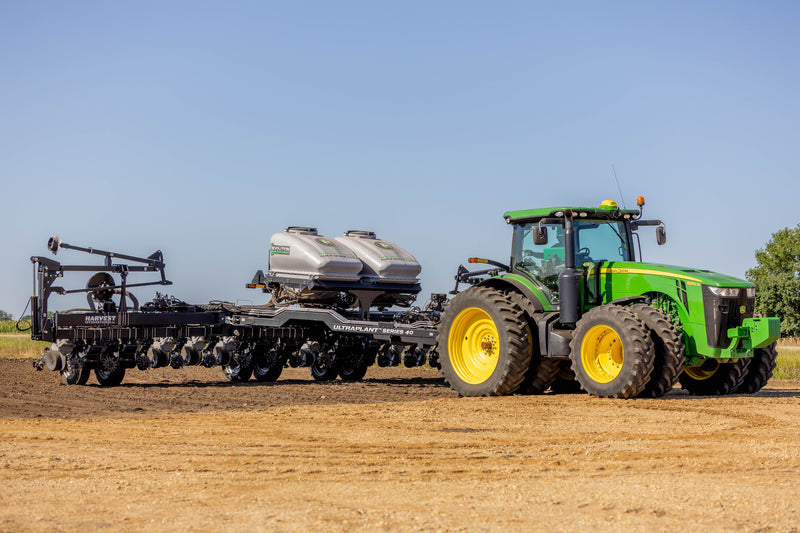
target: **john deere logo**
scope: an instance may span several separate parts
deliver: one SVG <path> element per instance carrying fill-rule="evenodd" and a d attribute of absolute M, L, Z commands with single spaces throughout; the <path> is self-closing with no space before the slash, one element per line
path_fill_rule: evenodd
<path fill-rule="evenodd" d="M 375 246 L 384 250 L 393 250 L 393 247 L 385 242 L 377 241 L 376 243 L 375 241 Z"/>
<path fill-rule="evenodd" d="M 317 240 L 315 241 L 324 246 L 334 247 L 335 245 L 331 240 L 323 237 L 322 237 L 315 239 Z"/>

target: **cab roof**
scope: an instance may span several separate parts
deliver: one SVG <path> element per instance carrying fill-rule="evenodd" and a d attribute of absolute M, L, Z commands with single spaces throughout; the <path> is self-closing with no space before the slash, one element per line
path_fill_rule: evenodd
<path fill-rule="evenodd" d="M 509 211 L 504 214 L 504 219 L 510 224 L 536 222 L 544 218 L 558 218 L 563 217 L 565 211 L 571 210 L 576 218 L 585 218 L 615 220 L 630 219 L 640 214 L 639 210 L 633 209 L 632 210 L 620 209 L 613 201 L 605 201 L 598 207 L 554 207 Z"/>

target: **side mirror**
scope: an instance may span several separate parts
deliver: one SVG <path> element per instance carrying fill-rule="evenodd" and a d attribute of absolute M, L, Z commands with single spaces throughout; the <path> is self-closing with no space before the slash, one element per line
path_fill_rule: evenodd
<path fill-rule="evenodd" d="M 547 228 L 543 226 L 538 225 L 533 228 L 533 241 L 535 245 L 543 245 L 547 244 L 548 240 Z"/>
<path fill-rule="evenodd" d="M 656 228 L 656 238 L 658 245 L 664 245 L 666 242 L 666 231 L 664 226 L 660 226 Z"/>

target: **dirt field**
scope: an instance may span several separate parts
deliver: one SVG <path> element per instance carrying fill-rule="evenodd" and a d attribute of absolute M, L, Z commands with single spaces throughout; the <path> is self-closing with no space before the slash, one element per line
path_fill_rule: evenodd
<path fill-rule="evenodd" d="M 300 530 L 525 531 L 535 530 L 630 531 L 684 529 L 715 531 L 799 531 L 800 514 L 800 381 L 775 381 L 758 395 L 695 399 L 677 391 L 660 400 L 600 400 L 583 395 L 458 399 L 434 371 L 371 368 L 364 383 L 312 383 L 307 369 L 288 370 L 276 384 L 223 384 L 220 369 L 130 371 L 122 387 L 101 389 L 92 378 L 88 387 L 62 387 L 56 373 L 34 371 L 29 360 L 0 358 L 0 531 L 55 530 Z"/>

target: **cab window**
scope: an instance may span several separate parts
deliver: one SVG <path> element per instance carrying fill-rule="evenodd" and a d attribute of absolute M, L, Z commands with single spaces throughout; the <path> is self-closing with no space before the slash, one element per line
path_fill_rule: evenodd
<path fill-rule="evenodd" d="M 514 234 L 514 246 L 513 253 L 515 269 L 520 271 L 539 281 L 547 298 L 551 304 L 558 304 L 558 276 L 565 266 L 564 228 L 559 224 L 547 224 L 548 236 L 548 243 L 544 245 L 536 245 L 533 241 L 532 226 L 516 226 Z"/>

